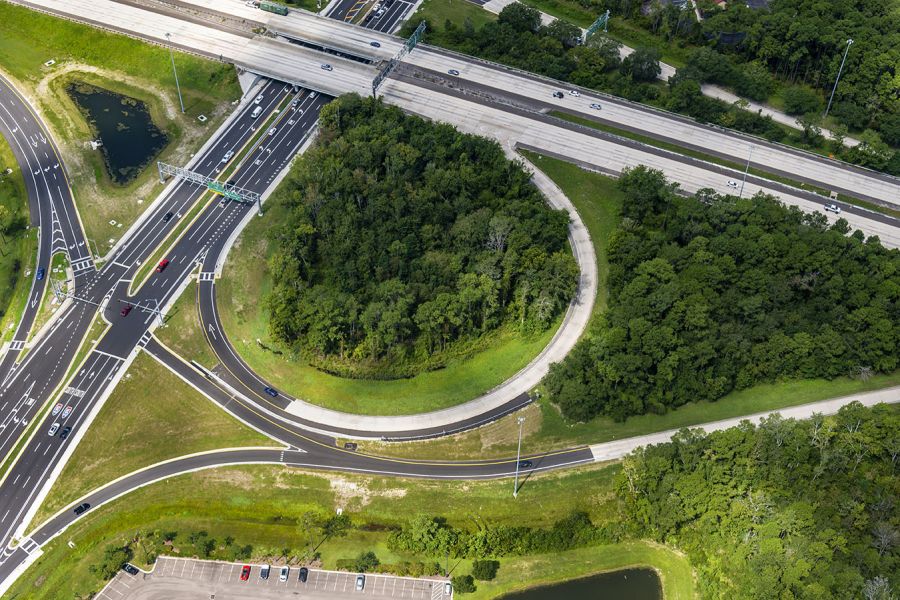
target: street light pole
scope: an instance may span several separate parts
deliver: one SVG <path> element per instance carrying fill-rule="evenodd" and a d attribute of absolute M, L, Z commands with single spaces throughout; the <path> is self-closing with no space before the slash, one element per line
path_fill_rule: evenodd
<path fill-rule="evenodd" d="M 182 97 L 180 90 L 180 86 L 177 75 L 177 72 L 174 61 L 174 53 L 171 44 L 171 33 L 166 33 L 165 35 L 169 43 L 170 57 L 172 66 L 177 90 L 182 113 L 185 113 L 185 110 Z"/>
<path fill-rule="evenodd" d="M 741 186 L 739 194 L 739 199 L 741 198 L 749 169 L 752 157 L 753 150 L 753 146 L 751 146 L 742 180 Z"/>
<path fill-rule="evenodd" d="M 853 39 L 848 39 L 847 44 L 839 69 L 826 109 L 822 119 L 826 118 L 830 109 L 836 89 L 838 85 L 849 49 L 853 42 Z"/>
<path fill-rule="evenodd" d="M 525 418 L 521 416 L 517 418 L 517 422 L 519 426 L 518 437 L 518 442 L 515 477 L 513 497 L 517 499 L 518 487 L 519 468 L 520 462 L 521 445 L 522 435 L 522 428 Z"/>

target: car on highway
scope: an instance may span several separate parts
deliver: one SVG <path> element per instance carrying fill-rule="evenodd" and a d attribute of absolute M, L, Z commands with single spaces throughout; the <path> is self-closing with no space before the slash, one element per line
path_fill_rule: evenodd
<path fill-rule="evenodd" d="M 518 464 L 519 469 L 528 469 L 532 467 L 533 466 L 533 462 L 529 460 L 520 460 Z"/>
<path fill-rule="evenodd" d="M 60 424 L 57 422 L 50 427 L 48 434 L 50 436 L 54 436 L 60 428 Z"/>
<path fill-rule="evenodd" d="M 164 216 L 162 220 L 165 223 L 169 222 L 172 218 L 174 216 L 174 212 L 167 212 Z"/>
<path fill-rule="evenodd" d="M 228 150 L 224 155 L 222 159 L 221 160 L 222 163 L 227 163 L 234 155 L 234 151 L 232 150 Z"/>
<path fill-rule="evenodd" d="M 67 426 L 61 431 L 60 436 L 59 436 L 61 440 L 65 440 L 70 435 L 72 428 L 71 426 Z"/>
<path fill-rule="evenodd" d="M 267 386 L 264 389 L 265 393 L 274 398 L 279 396 L 278 392 L 274 388 Z"/>
<path fill-rule="evenodd" d="M 169 264 L 170 263 L 169 259 L 162 259 L 156 268 L 156 272 L 159 273 L 163 272 Z"/>
<path fill-rule="evenodd" d="M 261 567 L 259 577 L 260 579 L 267 580 L 269 576 L 270 572 L 270 565 L 266 564 Z"/>
<path fill-rule="evenodd" d="M 824 205 L 824 209 L 828 212 L 832 212 L 836 214 L 840 214 L 841 212 L 841 208 L 832 202 L 831 204 L 828 204 Z"/>
<path fill-rule="evenodd" d="M 57 403 L 52 410 L 52 416 L 56 416 L 61 411 L 63 407 L 63 403 Z"/>
<path fill-rule="evenodd" d="M 133 565 L 126 563 L 122 566 L 122 570 L 129 574 L 133 576 L 137 576 L 139 574 L 139 570 Z"/>
<path fill-rule="evenodd" d="M 300 98 L 296 98 L 292 101 L 291 106 L 293 108 L 295 108 L 300 104 L 301 100 Z"/>
<path fill-rule="evenodd" d="M 376 48 L 380 48 L 381 46 L 381 44 L 379 42 L 375 41 L 371 41 L 369 45 Z"/>
<path fill-rule="evenodd" d="M 43 280 L 45 276 L 45 268 L 40 266 L 37 270 L 36 277 L 38 281 Z"/>
<path fill-rule="evenodd" d="M 89 509 L 91 505 L 88 503 L 82 503 L 74 508 L 74 514 L 79 515 L 83 514 L 85 512 Z"/>
<path fill-rule="evenodd" d="M 279 581 L 284 582 L 286 582 L 288 579 L 290 568 L 289 566 L 283 566 L 280 571 L 279 577 Z"/>
<path fill-rule="evenodd" d="M 454 69 L 450 69 L 449 71 L 448 69 L 448 74 L 455 76 L 459 76 L 460 74 L 460 72 L 458 70 Z"/>
<path fill-rule="evenodd" d="M 268 132 L 268 136 L 272 136 L 276 133 L 277 129 L 276 127 L 272 127 Z"/>
<path fill-rule="evenodd" d="M 304 583 L 307 581 L 309 572 L 307 567 L 301 567 L 299 571 L 299 573 L 298 577 L 299 581 Z"/>
<path fill-rule="evenodd" d="M 601 105 L 597 103 L 592 103 L 591 105 L 590 103 L 590 108 L 594 109 L 595 110 L 601 110 Z"/>
<path fill-rule="evenodd" d="M 125 317 L 130 313 L 134 306 L 130 304 L 126 304 L 122 309 L 120 312 L 121 316 Z"/>
<path fill-rule="evenodd" d="M 73 406 L 66 406 L 62 413 L 61 418 L 61 419 L 65 419 L 71 414 L 73 410 Z"/>
<path fill-rule="evenodd" d="M 264 99 L 264 95 L 263 94 L 259 94 L 254 100 L 255 105 L 256 104 L 260 104 L 263 99 Z"/>
<path fill-rule="evenodd" d="M 263 110 L 261 106 L 257 106 L 253 111 L 251 115 L 251 117 L 255 119 L 256 118 L 261 114 Z"/>
<path fill-rule="evenodd" d="M 563 92 L 559 91 L 555 91 L 553 94 L 553 97 L 560 99 L 564 98 L 564 96 Z"/>
<path fill-rule="evenodd" d="M 732 180 L 728 180 L 726 184 L 729 188 L 730 187 L 737 190 L 738 184 L 736 181 Z"/>
<path fill-rule="evenodd" d="M 240 579 L 242 581 L 247 581 L 249 578 L 251 571 L 251 567 L 248 565 L 244 565 L 241 570 Z"/>
<path fill-rule="evenodd" d="M 580 93 L 576 90 L 571 90 L 570 89 L 569 94 L 574 97 L 579 97 L 580 95 Z"/>
<path fill-rule="evenodd" d="M 325 70 L 326 71 L 333 71 L 333 67 L 329 64 L 326 63 L 321 65 L 321 69 Z"/>
<path fill-rule="evenodd" d="M 356 581 L 356 591 L 363 591 L 365 584 L 365 576 L 361 574 L 357 576 Z"/>

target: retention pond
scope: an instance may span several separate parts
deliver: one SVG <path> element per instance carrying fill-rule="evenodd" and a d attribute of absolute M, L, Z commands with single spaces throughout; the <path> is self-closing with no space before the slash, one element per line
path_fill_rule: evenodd
<path fill-rule="evenodd" d="M 66 91 L 89 121 L 96 135 L 102 143 L 101 149 L 109 176 L 116 184 L 123 185 L 134 179 L 165 146 L 168 140 L 166 134 L 154 123 L 144 102 L 133 98 L 79 82 L 75 82 L 66 87 Z"/>
<path fill-rule="evenodd" d="M 641 568 L 616 571 L 531 589 L 504 596 L 501 600 L 593 600 L 616 599 L 641 600 L 662 600 L 661 584 L 656 572 L 650 569 Z"/>

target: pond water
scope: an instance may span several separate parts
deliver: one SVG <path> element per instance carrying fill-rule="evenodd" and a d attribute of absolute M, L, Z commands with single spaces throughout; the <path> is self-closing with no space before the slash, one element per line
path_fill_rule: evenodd
<path fill-rule="evenodd" d="M 168 137 L 154 123 L 146 106 L 142 101 L 80 82 L 69 84 L 66 90 L 90 123 L 96 135 L 102 142 L 101 149 L 108 174 L 114 182 L 121 185 L 127 183 L 136 177 L 167 143 Z"/>
<path fill-rule="evenodd" d="M 540 587 L 504 596 L 501 600 L 662 600 L 661 584 L 655 571 L 648 569 L 627 569 L 564 582 L 557 584 Z"/>

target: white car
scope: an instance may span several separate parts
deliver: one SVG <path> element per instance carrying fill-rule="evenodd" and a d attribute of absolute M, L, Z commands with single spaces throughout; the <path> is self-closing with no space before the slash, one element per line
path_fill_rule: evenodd
<path fill-rule="evenodd" d="M 841 208 L 835 204 L 831 203 L 832 204 L 828 204 L 824 205 L 824 209 L 828 212 L 832 212 L 836 214 L 840 214 L 841 212 Z"/>
<path fill-rule="evenodd" d="M 223 157 L 221 161 L 223 163 L 227 163 L 234 155 L 234 151 L 232 150 L 228 150 Z"/>
<path fill-rule="evenodd" d="M 357 576 L 356 581 L 356 591 L 363 591 L 365 584 L 365 576 L 361 574 Z"/>
<path fill-rule="evenodd" d="M 314 92 L 310 92 L 309 97 L 311 99 L 312 99 L 316 98 L 317 94 L 317 93 L 313 91 Z"/>
<path fill-rule="evenodd" d="M 728 180 L 726 185 L 734 189 L 737 189 L 738 185 L 738 184 L 736 181 L 732 180 Z"/>
<path fill-rule="evenodd" d="M 332 71 L 333 69 L 333 67 L 329 64 L 326 63 L 321 65 L 321 69 L 325 70 L 326 71 Z"/>
<path fill-rule="evenodd" d="M 49 436 L 54 436 L 59 429 L 60 425 L 58 422 L 52 425 L 49 430 L 48 433 Z"/>
<path fill-rule="evenodd" d="M 260 104 L 261 102 L 264 98 L 263 94 L 259 94 L 254 100 L 255 105 L 256 104 Z"/>
<path fill-rule="evenodd" d="M 449 597 L 452 593 L 452 584 L 449 582 L 445 582 L 444 591 L 444 595 Z"/>
<path fill-rule="evenodd" d="M 279 580 L 279 581 L 284 582 L 286 582 L 288 578 L 290 570 L 290 566 L 283 566 L 280 571 Z"/>
<path fill-rule="evenodd" d="M 589 107 L 595 110 L 601 110 L 601 105 L 597 103 L 592 103 Z"/>
<path fill-rule="evenodd" d="M 276 127 L 272 127 L 268 132 L 268 136 L 273 136 L 276 132 L 277 128 Z"/>
<path fill-rule="evenodd" d="M 580 93 L 576 90 L 571 90 L 570 89 L 569 94 L 574 97 L 579 97 L 580 95 Z"/>

